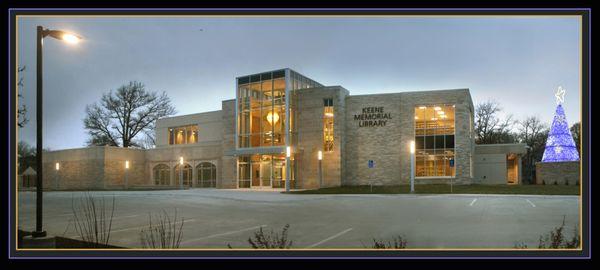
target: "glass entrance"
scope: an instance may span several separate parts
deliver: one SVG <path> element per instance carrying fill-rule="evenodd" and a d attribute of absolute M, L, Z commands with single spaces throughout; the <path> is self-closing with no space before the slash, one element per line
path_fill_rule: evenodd
<path fill-rule="evenodd" d="M 286 168 L 285 163 L 285 156 L 282 154 L 278 154 L 274 155 L 256 155 L 241 157 L 238 160 L 238 186 L 241 188 L 281 188 L 285 187 Z M 250 172 L 248 175 L 245 168 L 250 168 Z"/>

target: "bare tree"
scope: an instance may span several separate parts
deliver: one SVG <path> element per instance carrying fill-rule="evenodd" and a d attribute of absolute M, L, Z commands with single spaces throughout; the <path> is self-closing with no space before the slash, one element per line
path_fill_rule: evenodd
<path fill-rule="evenodd" d="M 547 125 L 543 123 L 538 117 L 530 116 L 519 122 L 519 141 L 526 144 L 529 148 L 527 153 L 522 160 L 524 178 L 526 181 L 533 182 L 533 178 L 535 173 L 535 162 L 541 161 L 543 154 L 547 137 L 549 131 Z"/>
<path fill-rule="evenodd" d="M 22 128 L 27 124 L 29 120 L 26 115 L 27 113 L 27 109 L 25 105 L 24 104 L 19 106 L 17 113 L 17 121 L 18 127 Z M 21 94 L 24 90 L 24 77 L 20 75 L 26 70 L 26 66 L 18 67 L 19 79 L 17 84 L 19 89 L 18 98 L 20 101 L 23 97 L 23 95 Z"/>
<path fill-rule="evenodd" d="M 140 141 L 135 138 L 139 135 L 144 135 L 154 127 L 154 123 L 158 118 L 175 114 L 175 110 L 171 103 L 170 99 L 165 92 L 159 95 L 155 92 L 149 92 L 145 90 L 145 86 L 141 82 L 132 81 L 128 85 L 124 85 L 117 89 L 116 92 L 111 91 L 103 95 L 99 103 L 95 103 L 86 107 L 86 116 L 84 119 L 85 128 L 90 136 L 88 141 L 88 145 L 107 145 L 125 147 L 141 147 Z"/>
<path fill-rule="evenodd" d="M 576 122 L 578 123 L 573 124 L 571 128 L 570 129 L 573 139 L 575 142 L 576 147 L 579 154 L 581 155 L 580 141 L 581 139 L 580 135 L 581 133 L 581 126 L 580 122 Z"/>
<path fill-rule="evenodd" d="M 476 143 L 481 144 L 510 143 L 516 141 L 516 136 L 512 133 L 512 129 L 515 123 L 511 114 L 502 120 L 498 115 L 502 110 L 498 102 L 489 99 L 488 101 L 478 104 L 475 110 L 475 124 L 474 128 L 477 136 Z"/>

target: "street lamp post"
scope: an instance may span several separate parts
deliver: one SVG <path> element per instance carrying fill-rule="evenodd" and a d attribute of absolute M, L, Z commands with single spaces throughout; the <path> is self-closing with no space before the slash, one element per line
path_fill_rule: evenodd
<path fill-rule="evenodd" d="M 56 162 L 55 165 L 55 187 L 57 191 L 59 188 L 59 177 L 60 163 Z"/>
<path fill-rule="evenodd" d="M 32 232 L 32 237 L 45 237 L 47 232 L 43 230 L 43 166 L 42 153 L 43 143 L 42 139 L 43 95 L 43 39 L 48 36 L 74 44 L 80 40 L 80 37 L 73 34 L 58 30 L 53 30 L 45 29 L 41 26 L 37 26 L 37 36 L 36 41 L 37 45 L 36 82 L 36 159 L 37 164 L 36 195 L 36 228 L 34 232 Z"/>
<path fill-rule="evenodd" d="M 129 161 L 127 161 L 129 160 L 125 161 L 125 189 L 128 189 L 128 177 L 129 165 Z"/>
<path fill-rule="evenodd" d="M 286 168 L 287 166 L 286 175 L 285 187 L 286 193 L 289 193 L 290 191 L 290 182 L 291 174 L 290 170 L 291 166 L 290 167 L 291 148 L 292 147 L 288 146 L 286 148 Z"/>
<path fill-rule="evenodd" d="M 180 189 L 183 190 L 183 167 L 184 161 L 183 157 L 180 157 L 179 175 L 179 181 Z"/>
<path fill-rule="evenodd" d="M 410 192 L 413 193 L 414 193 L 414 185 L 415 167 L 415 143 L 416 142 L 412 141 L 410 143 L 410 159 L 411 165 L 410 184 Z"/>
<path fill-rule="evenodd" d="M 323 183 L 322 180 L 322 163 L 323 153 L 322 151 L 318 151 L 318 168 L 319 184 L 319 188 L 322 188 Z"/>

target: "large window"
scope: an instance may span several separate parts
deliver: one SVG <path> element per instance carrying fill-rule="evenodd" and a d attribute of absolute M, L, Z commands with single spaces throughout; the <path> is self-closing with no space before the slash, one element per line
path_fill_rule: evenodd
<path fill-rule="evenodd" d="M 295 95 L 295 90 L 318 87 L 322 87 L 322 85 L 300 74 L 290 70 L 288 81 L 286 82 L 285 70 L 279 70 L 275 71 L 245 76 L 237 78 L 237 109 L 238 113 L 237 129 L 238 143 L 237 147 L 241 148 L 260 147 L 294 145 L 296 139 L 294 121 L 297 110 L 295 109 L 297 100 L 292 97 Z M 285 143 L 286 131 L 286 113 L 290 112 L 289 119 L 289 129 L 290 142 Z M 289 87 L 288 92 L 293 96 L 286 97 L 286 84 Z M 287 98 L 290 107 L 286 109 L 286 100 Z"/>
<path fill-rule="evenodd" d="M 216 187 L 216 166 L 213 164 L 209 162 L 203 162 L 196 166 L 197 173 L 196 186 L 199 187 Z"/>
<path fill-rule="evenodd" d="M 249 147 L 255 147 L 276 146 L 285 145 L 285 122 L 286 118 L 285 113 L 285 84 L 284 72 L 267 72 L 238 79 L 238 147 L 244 148 Z"/>
<path fill-rule="evenodd" d="M 169 128 L 169 145 L 178 144 L 190 144 L 198 142 L 198 125 L 188 125 L 190 126 L 174 127 Z"/>
<path fill-rule="evenodd" d="M 189 164 L 185 164 L 183 167 L 183 171 L 181 175 L 179 171 L 181 167 L 178 163 L 175 168 L 175 178 L 178 179 L 177 185 L 181 184 L 180 183 L 179 181 L 183 181 L 183 185 L 186 186 L 190 186 L 192 183 L 192 168 Z M 181 176 L 184 178 L 180 179 L 180 177 Z"/>
<path fill-rule="evenodd" d="M 416 177 L 453 177 L 455 174 L 455 105 L 424 105 L 415 107 L 415 142 L 416 154 L 415 159 Z"/>
<path fill-rule="evenodd" d="M 330 99 L 324 99 L 324 103 L 323 126 L 323 151 L 333 151 L 334 141 L 334 114 L 333 99 L 329 98 Z"/>
<path fill-rule="evenodd" d="M 153 169 L 154 181 L 155 185 L 170 185 L 170 169 L 168 165 L 164 164 L 158 164 L 160 165 L 156 165 Z"/>

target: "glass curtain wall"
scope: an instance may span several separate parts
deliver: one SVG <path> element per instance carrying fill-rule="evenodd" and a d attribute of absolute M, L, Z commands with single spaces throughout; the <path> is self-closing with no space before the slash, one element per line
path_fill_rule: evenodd
<path fill-rule="evenodd" d="M 455 141 L 455 105 L 429 105 L 415 107 L 415 144 L 416 152 L 415 159 L 416 177 L 451 177 L 455 176 L 455 166 L 454 159 L 455 153 L 454 149 Z"/>
<path fill-rule="evenodd" d="M 309 88 L 322 87 L 322 85 L 291 70 L 286 78 L 286 69 L 251 75 L 237 78 L 237 118 L 237 148 L 283 147 L 287 145 L 297 145 L 297 138 L 295 121 L 297 113 L 297 101 L 295 90 Z M 285 156 L 282 152 L 257 155 L 246 155 L 238 157 L 238 184 L 239 188 L 262 187 L 284 187 L 286 174 Z M 289 131 L 286 130 L 286 115 L 289 111 Z M 286 98 L 289 98 L 289 110 L 286 110 Z M 291 183 L 294 187 L 294 173 L 291 173 Z M 290 142 L 286 142 L 286 131 L 289 135 Z M 289 86 L 288 92 L 290 97 L 286 96 L 286 86 Z M 293 156 L 289 168 L 293 168 Z"/>
<path fill-rule="evenodd" d="M 254 75 L 238 78 L 238 148 L 278 146 L 285 145 L 285 71 L 279 72 L 272 72 Z"/>

